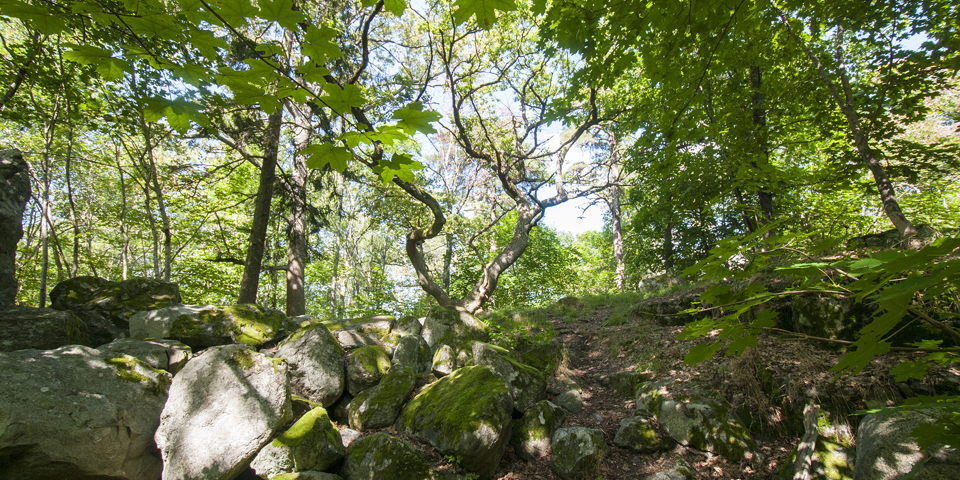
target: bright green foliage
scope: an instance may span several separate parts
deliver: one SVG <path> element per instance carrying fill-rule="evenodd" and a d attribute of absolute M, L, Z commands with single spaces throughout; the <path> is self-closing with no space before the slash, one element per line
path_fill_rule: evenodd
<path fill-rule="evenodd" d="M 474 16 L 478 25 L 484 29 L 490 29 L 493 25 L 497 18 L 496 11 L 513 11 L 517 8 L 516 3 L 512 0 L 456 0 L 456 9 L 453 14 L 454 21 L 458 24 L 464 23 Z"/>

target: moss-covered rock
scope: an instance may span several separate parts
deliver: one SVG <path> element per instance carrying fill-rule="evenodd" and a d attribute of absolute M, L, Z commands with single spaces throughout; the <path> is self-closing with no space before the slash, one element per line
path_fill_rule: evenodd
<path fill-rule="evenodd" d="M 503 348 L 481 342 L 473 342 L 472 347 L 474 363 L 490 367 L 507 382 L 510 392 L 514 399 L 514 406 L 518 412 L 524 412 L 534 404 L 543 399 L 545 395 L 546 383 L 542 373 L 535 368 L 521 363 L 515 359 L 512 353 Z"/>
<path fill-rule="evenodd" d="M 606 446 L 602 430 L 583 427 L 559 428 L 552 439 L 551 467 L 558 476 L 565 480 L 590 480 L 598 478 L 600 473 L 600 466 L 606 454 Z"/>
<path fill-rule="evenodd" d="M 344 349 L 350 350 L 369 345 L 380 345 L 391 351 L 395 348 L 399 342 L 401 335 L 393 331 L 394 317 L 390 316 L 375 316 L 348 322 L 336 329 L 333 333 Z"/>
<path fill-rule="evenodd" d="M 655 414 L 659 423 L 674 441 L 683 445 L 688 445 L 701 450 L 715 453 L 731 461 L 738 461 L 743 458 L 744 454 L 754 448 L 755 444 L 748 431 L 731 411 L 729 404 L 722 399 L 668 400 L 662 401 L 659 413 Z"/>
<path fill-rule="evenodd" d="M 601 376 L 600 380 L 604 385 L 609 386 L 612 390 L 625 397 L 630 398 L 635 398 L 638 384 L 649 380 L 651 376 L 632 371 L 625 371 L 623 372 L 617 372 Z"/>
<path fill-rule="evenodd" d="M 401 337 L 404 337 L 408 335 L 421 335 L 422 327 L 421 320 L 411 316 L 406 316 L 397 320 L 394 325 L 392 331 Z"/>
<path fill-rule="evenodd" d="M 197 350 L 218 345 L 233 344 L 242 344 L 258 347 L 266 343 L 276 341 L 295 330 L 297 325 L 280 311 L 251 305 L 216 306 L 209 305 L 177 305 L 169 307 L 137 313 L 130 318 L 130 328 L 131 338 L 170 338 L 178 340 Z"/>
<path fill-rule="evenodd" d="M 426 480 L 440 478 L 427 462 L 422 452 L 407 442 L 383 432 L 379 432 L 355 441 L 348 449 L 345 462 L 340 472 L 340 476 L 345 480 L 415 479 L 422 479 Z"/>
<path fill-rule="evenodd" d="M 920 450 L 916 440 L 911 434 L 914 429 L 923 424 L 929 424 L 943 417 L 944 411 L 935 408 L 921 411 L 913 411 L 902 414 L 886 415 L 873 414 L 865 416 L 859 426 L 856 438 L 856 462 L 853 480 L 891 480 L 899 478 L 913 469 L 917 462 L 926 459 L 925 463 L 914 478 L 928 480 L 939 480 L 956 479 L 960 468 L 960 449 L 934 444 L 925 451 Z"/>
<path fill-rule="evenodd" d="M 320 406 L 306 413 L 289 428 L 262 449 L 252 461 L 251 466 L 259 476 L 266 477 L 303 470 L 328 470 L 341 462 L 346 452 L 338 429 L 331 421 L 325 409 Z"/>
<path fill-rule="evenodd" d="M 126 338 L 116 340 L 108 344 L 100 346 L 97 350 L 105 357 L 109 356 L 128 355 L 135 357 L 156 369 L 163 370 L 175 374 L 182 368 L 193 355 L 190 347 L 178 341 L 165 339 L 151 340 L 141 340 Z"/>
<path fill-rule="evenodd" d="M 309 470 L 295 472 L 276 475 L 268 478 L 271 480 L 343 480 L 343 478 L 338 475 L 330 473 Z"/>
<path fill-rule="evenodd" d="M 656 428 L 649 419 L 638 416 L 622 420 L 614 440 L 615 445 L 640 453 L 651 453 L 669 449 L 674 443 Z"/>
<path fill-rule="evenodd" d="M 325 325 L 319 324 L 312 324 L 297 331 L 282 342 L 273 356 L 286 359 L 290 367 L 291 393 L 319 403 L 328 408 L 341 397 L 346 385 L 346 373 L 344 360 L 345 352 Z"/>
<path fill-rule="evenodd" d="M 533 346 L 520 354 L 520 361 L 537 369 L 547 375 L 551 375 L 555 373 L 563 359 L 563 346 L 553 343 L 547 343 Z"/>
<path fill-rule="evenodd" d="M 360 431 L 384 428 L 394 423 L 408 397 L 413 390 L 416 376 L 410 367 L 397 365 L 384 375 L 379 384 L 361 392 L 351 401 L 348 407 L 349 422 L 351 427 Z"/>
<path fill-rule="evenodd" d="M 396 365 L 403 365 L 411 367 L 416 374 L 432 371 L 433 356 L 429 346 L 419 335 L 413 334 L 402 337 L 393 355 L 392 363 Z"/>
<path fill-rule="evenodd" d="M 475 317 L 461 308 L 449 307 L 437 307 L 428 314 L 424 321 L 421 335 L 435 352 L 442 345 L 448 345 L 458 350 L 471 350 L 471 341 L 489 341 L 489 336 L 483 323 Z"/>
<path fill-rule="evenodd" d="M 362 391 L 376 385 L 391 367 L 389 353 L 386 348 L 378 345 L 369 345 L 352 350 L 348 358 L 346 370 L 347 382 L 347 389 L 351 395 L 355 397 Z"/>
<path fill-rule="evenodd" d="M 637 386 L 635 397 L 636 413 L 639 416 L 651 417 L 659 415 L 662 407 L 663 403 L 667 398 L 663 383 L 649 381 L 644 382 Z"/>
<path fill-rule="evenodd" d="M 566 415 L 563 409 L 547 400 L 542 400 L 528 409 L 523 417 L 514 423 L 510 442 L 518 456 L 527 461 L 532 461 L 550 452 L 551 439 L 555 432 L 562 425 Z"/>
<path fill-rule="evenodd" d="M 471 366 L 462 368 L 426 387 L 409 402 L 397 422 L 398 430 L 432 445 L 443 455 L 449 455 L 461 458 L 461 466 L 468 471 L 478 474 L 481 479 L 490 478 L 495 472 L 509 439 L 513 407 L 513 400 L 506 382 L 489 367 L 481 366 Z"/>
<path fill-rule="evenodd" d="M 119 282 L 109 281 L 101 278 L 89 276 L 79 276 L 60 282 L 50 293 L 51 307 L 59 310 L 86 311 L 96 311 L 116 324 L 126 326 L 131 316 L 138 312 L 153 310 L 179 304 L 181 300 L 178 284 L 151 278 L 134 278 Z"/>

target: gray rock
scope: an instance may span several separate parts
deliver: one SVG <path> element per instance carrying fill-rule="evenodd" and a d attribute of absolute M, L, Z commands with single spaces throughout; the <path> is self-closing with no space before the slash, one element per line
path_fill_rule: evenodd
<path fill-rule="evenodd" d="M 393 327 L 393 332 L 402 337 L 409 335 L 420 335 L 422 330 L 422 323 L 423 319 L 418 319 L 411 316 L 406 316 L 396 321 Z"/>
<path fill-rule="evenodd" d="M 447 307 L 439 307 L 432 310 L 424 320 L 421 336 L 435 352 L 442 345 L 448 345 L 461 349 L 469 349 L 471 341 L 489 341 L 489 336 L 486 331 L 486 327 L 478 319 L 461 308 Z"/>
<path fill-rule="evenodd" d="M 357 440 L 363 436 L 361 432 L 351 429 L 347 428 L 343 428 L 340 432 L 342 440 L 344 447 L 349 448 L 352 443 Z"/>
<path fill-rule="evenodd" d="M 351 323 L 333 333 L 344 349 L 350 350 L 364 346 L 377 345 L 384 347 L 391 351 L 395 348 L 400 339 L 400 335 L 392 332 L 394 321 L 392 316 L 371 317 L 373 318 L 362 322 Z"/>
<path fill-rule="evenodd" d="M 638 416 L 622 420 L 614 440 L 615 445 L 640 453 L 652 453 L 668 449 L 672 446 L 673 441 L 661 434 L 648 419 Z"/>
<path fill-rule="evenodd" d="M 482 365 L 490 367 L 506 381 L 513 397 L 515 407 L 518 412 L 524 412 L 534 404 L 544 398 L 546 386 L 542 373 L 533 367 L 523 364 L 516 360 L 508 350 L 482 342 L 473 342 L 472 347 L 474 361 L 475 365 Z"/>
<path fill-rule="evenodd" d="M 639 382 L 649 380 L 649 376 L 644 376 L 637 372 L 629 371 L 618 372 L 602 376 L 600 380 L 605 385 L 609 387 L 620 395 L 629 398 L 635 398 L 637 386 Z"/>
<path fill-rule="evenodd" d="M 27 349 L 50 350 L 67 345 L 83 345 L 95 347 L 90 340 L 89 330 L 86 324 L 76 315 L 72 312 L 19 306 L 9 306 L 0 310 L 0 352 Z"/>
<path fill-rule="evenodd" d="M 280 474 L 306 470 L 322 471 L 330 469 L 342 461 L 346 452 L 339 430 L 331 421 L 325 409 L 320 406 L 306 413 L 289 428 L 261 450 L 250 465 L 260 477 L 272 477 Z"/>
<path fill-rule="evenodd" d="M 290 394 L 285 362 L 267 357 L 243 345 L 229 345 L 210 348 L 192 359 L 174 379 L 155 438 L 164 460 L 163 480 L 174 480 L 199 478 L 228 480 L 233 478 L 246 468 L 254 457 L 292 417 Z"/>
<path fill-rule="evenodd" d="M 484 479 L 490 478 L 496 471 L 509 439 L 512 420 L 513 400 L 506 382 L 489 367 L 481 366 L 471 366 L 462 368 L 426 387 L 409 402 L 397 422 L 397 430 L 430 444 L 442 455 L 449 455 L 460 458 L 462 467 Z"/>
<path fill-rule="evenodd" d="M 96 478 L 123 478 L 131 480 L 156 480 L 163 469 L 153 439 L 171 380 L 169 373 L 154 369 L 133 357 L 121 355 L 105 357 L 100 351 L 84 346 L 67 346 L 52 351 L 26 350 L 0 354 L 0 480 Z"/>
<path fill-rule="evenodd" d="M 571 379 L 567 378 L 561 379 L 552 379 L 548 384 L 546 392 L 550 395 L 555 396 L 570 390 L 582 390 L 577 383 Z"/>
<path fill-rule="evenodd" d="M 348 407 L 349 423 L 352 428 L 362 431 L 388 427 L 395 422 L 408 397 L 413 390 L 415 377 L 412 368 L 405 366 L 397 365 L 390 369 L 377 385 L 361 392 L 351 401 Z"/>
<path fill-rule="evenodd" d="M 72 310 L 84 319 L 84 312 L 95 312 L 122 328 L 128 328 L 130 317 L 139 312 L 148 311 L 179 304 L 181 300 L 178 284 L 151 278 L 134 278 L 118 282 L 90 276 L 81 276 L 66 280 L 56 285 L 50 293 L 51 307 L 60 310 Z"/>
<path fill-rule="evenodd" d="M 436 473 L 425 460 L 423 453 L 407 442 L 383 432 L 379 432 L 355 441 L 348 450 L 345 462 L 340 472 L 340 476 L 345 480 L 417 479 L 429 480 L 437 477 Z"/>
<path fill-rule="evenodd" d="M 30 177 L 28 164 L 23 160 L 21 152 L 15 149 L 0 150 L 0 307 L 14 305 L 18 288 L 18 283 L 16 277 L 16 264 L 15 257 L 18 243 L 23 236 L 22 219 L 24 210 L 31 193 Z"/>
<path fill-rule="evenodd" d="M 278 358 L 286 358 L 288 362 L 292 394 L 320 403 L 325 407 L 333 405 L 342 395 L 346 385 L 345 354 L 343 349 L 324 325 L 313 325 L 298 331 L 286 339 L 279 347 L 274 356 Z"/>
<path fill-rule="evenodd" d="M 526 411 L 525 415 L 514 424 L 511 438 L 511 442 L 518 456 L 527 461 L 533 461 L 550 452 L 550 444 L 552 436 L 562 424 L 566 416 L 562 408 L 546 400 L 542 400 Z"/>
<path fill-rule="evenodd" d="M 551 467 L 558 476 L 565 480 L 595 479 L 600 475 L 600 466 L 606 454 L 606 446 L 602 430 L 583 427 L 558 428 L 552 439 Z"/>
<path fill-rule="evenodd" d="M 911 437 L 911 431 L 919 425 L 931 422 L 942 415 L 940 411 L 933 409 L 924 411 L 912 411 L 902 415 L 897 414 L 886 416 L 872 414 L 865 416 L 858 429 L 856 441 L 856 459 L 853 480 L 890 480 L 898 478 L 912 470 L 915 464 L 925 457 L 927 461 L 914 478 L 918 480 L 955 480 L 960 469 L 960 451 L 954 448 L 935 444 L 926 452 L 921 452 L 915 439 Z"/>
<path fill-rule="evenodd" d="M 317 471 L 305 470 L 304 471 L 282 474 L 270 477 L 270 480 L 344 480 L 341 476 L 335 474 Z"/>
<path fill-rule="evenodd" d="M 424 373 L 431 371 L 433 361 L 433 357 L 429 345 L 418 335 L 412 333 L 401 338 L 397 347 L 393 354 L 392 363 L 395 365 L 403 365 L 411 367 L 416 374 Z"/>
<path fill-rule="evenodd" d="M 555 398 L 553 402 L 572 413 L 580 413 L 583 409 L 583 404 L 580 389 L 573 389 L 562 393 Z"/>
<path fill-rule="evenodd" d="M 134 357 L 154 368 L 175 374 L 186 365 L 187 361 L 192 357 L 192 352 L 189 347 L 177 341 L 161 339 L 157 340 L 139 340 L 126 338 L 116 340 L 108 344 L 100 346 L 97 350 L 104 356 L 112 356 L 124 354 Z"/>
<path fill-rule="evenodd" d="M 352 350 L 348 358 L 346 370 L 347 384 L 347 389 L 352 396 L 357 396 L 360 392 L 377 384 L 383 376 L 391 367 L 389 353 L 386 348 L 379 345 L 369 345 Z"/>
<path fill-rule="evenodd" d="M 269 342 L 277 341 L 296 329 L 297 325 L 280 311 L 251 305 L 216 306 L 210 305 L 175 305 L 133 315 L 130 319 L 130 336 L 136 338 L 170 338 L 178 340 L 198 351 L 211 346 L 231 344 L 243 344 L 258 347 Z"/>
<path fill-rule="evenodd" d="M 650 417 L 658 415 L 662 407 L 663 403 L 667 398 L 667 393 L 662 383 L 658 382 L 646 381 L 637 386 L 635 400 L 636 410 L 636 414 L 640 416 Z"/>
<path fill-rule="evenodd" d="M 458 357 L 454 348 L 448 345 L 441 345 L 435 352 L 432 361 L 431 371 L 438 377 L 446 376 L 461 367 L 459 364 Z"/>
<path fill-rule="evenodd" d="M 674 458 L 674 466 L 669 470 L 664 472 L 660 472 L 651 476 L 646 480 L 694 480 L 697 478 L 696 473 L 680 456 Z"/>
<path fill-rule="evenodd" d="M 656 417 L 659 423 L 673 440 L 680 444 L 715 453 L 731 461 L 740 461 L 745 453 L 755 448 L 755 443 L 750 436 L 748 431 L 732 413 L 728 404 L 721 399 L 701 399 L 694 401 L 664 400 Z"/>

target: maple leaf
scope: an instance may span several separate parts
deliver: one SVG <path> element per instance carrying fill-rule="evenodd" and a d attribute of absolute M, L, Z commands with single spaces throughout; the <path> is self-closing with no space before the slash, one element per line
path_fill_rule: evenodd
<path fill-rule="evenodd" d="M 308 56 L 311 60 L 317 64 L 322 64 L 328 59 L 334 59 L 341 57 L 341 51 L 338 45 L 331 40 L 339 33 L 336 29 L 326 26 L 318 27 L 310 25 L 307 29 L 302 46 L 303 53 Z"/>
<path fill-rule="evenodd" d="M 329 84 L 324 87 L 327 94 L 319 98 L 321 101 L 336 112 L 342 114 L 349 112 L 352 107 L 362 107 L 365 102 L 362 90 L 358 86 L 350 84 L 345 85 L 342 89 L 333 84 Z"/>
<path fill-rule="evenodd" d="M 113 81 L 122 78 L 125 71 L 132 71 L 132 66 L 127 62 L 121 59 L 113 57 L 111 52 L 97 47 L 71 44 L 65 44 L 72 49 L 64 53 L 64 57 L 69 60 L 83 65 L 94 66 L 97 72 L 106 80 Z"/>
<path fill-rule="evenodd" d="M 426 134 L 438 132 L 430 123 L 438 120 L 442 117 L 439 113 L 430 110 L 424 111 L 422 103 L 418 102 L 412 102 L 404 107 L 395 111 L 392 118 L 399 120 L 396 126 L 403 130 L 406 134 L 411 135 L 418 131 Z"/>
<path fill-rule="evenodd" d="M 484 29 L 489 30 L 497 19 L 496 11 L 513 11 L 518 8 L 513 0 L 457 0 L 455 4 L 457 8 L 453 13 L 454 20 L 457 24 L 461 24 L 469 20 L 471 16 L 476 17 L 477 25 Z"/>
<path fill-rule="evenodd" d="M 309 155 L 307 162 L 307 167 L 318 169 L 323 167 L 328 164 L 335 170 L 341 173 L 345 171 L 348 162 L 352 160 L 353 156 L 350 150 L 345 147 L 337 146 L 328 143 L 311 145 L 302 150 L 301 153 Z"/>
<path fill-rule="evenodd" d="M 260 17 L 269 21 L 274 21 L 284 28 L 295 31 L 299 22 L 303 22 L 305 18 L 301 12 L 293 10 L 294 6 L 292 0 L 260 0 L 258 3 L 260 7 Z"/>

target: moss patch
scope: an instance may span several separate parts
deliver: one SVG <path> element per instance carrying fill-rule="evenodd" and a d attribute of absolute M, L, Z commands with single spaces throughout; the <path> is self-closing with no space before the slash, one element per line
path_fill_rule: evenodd
<path fill-rule="evenodd" d="M 151 392 L 157 395 L 166 395 L 172 382 L 172 376 L 168 373 L 162 370 L 158 370 L 134 357 L 127 355 L 120 355 L 104 360 L 104 362 L 115 367 L 118 378 L 129 382 L 138 383 L 150 387 Z"/>
<path fill-rule="evenodd" d="M 436 430 L 445 436 L 456 437 L 462 432 L 478 431 L 482 425 L 491 421 L 499 421 L 498 412 L 492 411 L 490 403 L 495 397 L 510 396 L 506 383 L 490 367 L 472 366 L 462 368 L 426 387 L 409 402 L 398 422 L 398 427 L 404 431 L 425 430 Z"/>

